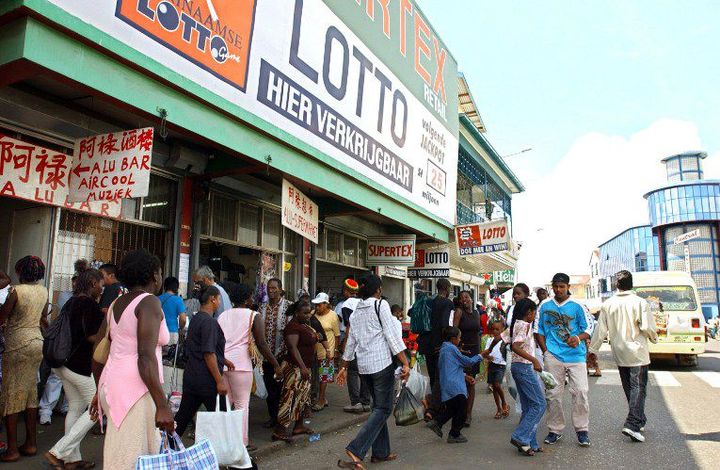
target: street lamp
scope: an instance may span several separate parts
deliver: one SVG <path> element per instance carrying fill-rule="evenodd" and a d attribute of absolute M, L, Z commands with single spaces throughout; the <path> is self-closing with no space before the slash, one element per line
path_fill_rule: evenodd
<path fill-rule="evenodd" d="M 534 150 L 533 149 L 532 147 L 529 147 L 517 152 L 502 156 L 503 160 L 504 159 L 518 155 L 524 153 Z"/>

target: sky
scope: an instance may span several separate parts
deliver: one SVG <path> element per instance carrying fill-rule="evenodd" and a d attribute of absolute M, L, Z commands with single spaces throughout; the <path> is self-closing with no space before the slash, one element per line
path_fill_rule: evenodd
<path fill-rule="evenodd" d="M 548 283 L 554 273 L 587 274 L 592 249 L 629 227 L 649 223 L 644 193 L 666 182 L 661 158 L 688 150 L 704 150 L 709 156 L 704 162 L 706 179 L 720 179 L 720 62 L 717 51 L 720 40 L 720 1 L 625 0 L 596 2 L 550 0 L 543 2 L 520 0 L 419 0 L 420 6 L 457 61 L 468 82 L 487 130 L 486 136 L 502 156 L 529 148 L 533 150 L 506 159 L 527 190 L 513 197 L 513 236 L 522 244 L 516 278 L 534 287 Z"/>

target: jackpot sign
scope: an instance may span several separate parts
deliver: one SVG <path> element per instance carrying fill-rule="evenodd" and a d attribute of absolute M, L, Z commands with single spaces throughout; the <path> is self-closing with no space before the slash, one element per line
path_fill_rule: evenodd
<path fill-rule="evenodd" d="M 509 238 L 507 222 L 503 220 L 484 223 L 479 223 L 456 226 L 455 229 L 456 242 L 459 256 L 469 256 L 504 251 L 508 250 Z"/>
<path fill-rule="evenodd" d="M 153 60 L 149 71 L 166 77 L 165 69 L 155 70 L 155 62 L 264 120 L 271 134 L 285 140 L 289 134 L 314 148 L 316 157 L 334 159 L 338 169 L 404 201 L 420 207 L 450 224 L 454 219 L 458 137 L 457 64 L 414 0 L 381 1 L 377 0 L 98 0 L 92 1 L 48 0 Z"/>
<path fill-rule="evenodd" d="M 440 278 L 449 278 L 450 264 L 449 245 L 433 248 L 417 248 L 415 254 L 415 264 L 410 268 L 408 268 L 408 278 L 413 279 Z"/>

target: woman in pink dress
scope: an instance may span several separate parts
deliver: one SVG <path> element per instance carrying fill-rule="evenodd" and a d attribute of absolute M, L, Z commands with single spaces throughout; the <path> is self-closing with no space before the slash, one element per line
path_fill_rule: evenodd
<path fill-rule="evenodd" d="M 155 295 L 162 286 L 161 264 L 159 259 L 144 249 L 140 249 L 127 254 L 122 261 L 119 274 L 120 281 L 129 292 L 116 299 L 108 311 L 107 326 L 110 330 L 110 353 L 99 380 L 98 393 L 93 401 L 93 409 L 97 416 L 99 398 L 100 412 L 108 417 L 103 457 L 103 468 L 119 470 L 133 470 L 138 456 L 157 453 L 160 445 L 159 429 L 172 433 L 174 429 L 174 420 L 162 388 L 162 373 L 161 348 L 169 342 L 169 334 L 160 302 Z"/>

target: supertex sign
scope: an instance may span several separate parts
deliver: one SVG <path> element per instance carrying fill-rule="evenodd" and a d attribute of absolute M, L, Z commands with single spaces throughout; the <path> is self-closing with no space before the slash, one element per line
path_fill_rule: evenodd
<path fill-rule="evenodd" d="M 279 139 L 300 140 L 339 163 L 336 168 L 411 206 L 417 207 L 450 224 L 454 221 L 458 139 L 457 64 L 414 0 L 97 0 L 89 3 L 72 0 L 48 0 L 190 80 L 265 120 Z"/>

